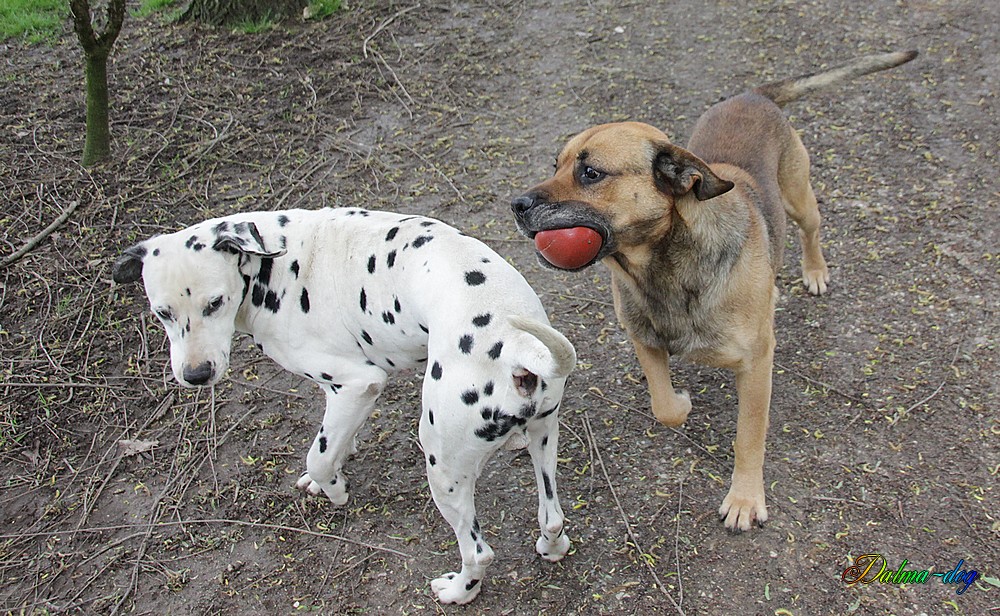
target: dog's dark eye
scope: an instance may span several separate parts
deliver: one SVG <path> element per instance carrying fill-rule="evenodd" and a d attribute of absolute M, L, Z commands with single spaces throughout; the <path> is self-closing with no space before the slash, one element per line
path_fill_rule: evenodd
<path fill-rule="evenodd" d="M 164 321 L 173 321 L 173 315 L 169 309 L 162 308 L 156 310 L 155 313 L 158 317 Z"/>
<path fill-rule="evenodd" d="M 586 166 L 582 168 L 580 175 L 581 182 L 584 184 L 593 184 L 599 181 L 605 177 L 605 173 L 589 166 Z"/>
<path fill-rule="evenodd" d="M 209 316 L 221 308 L 224 302 L 224 298 L 220 296 L 213 299 L 206 307 L 203 311 L 203 316 Z"/>

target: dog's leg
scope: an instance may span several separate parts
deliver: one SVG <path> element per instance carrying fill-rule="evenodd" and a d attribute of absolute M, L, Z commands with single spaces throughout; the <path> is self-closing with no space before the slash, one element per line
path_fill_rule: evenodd
<path fill-rule="evenodd" d="M 528 427 L 529 444 L 528 448 L 533 462 L 539 496 L 538 518 L 540 529 L 540 536 L 536 543 L 536 552 L 549 562 L 557 562 L 565 556 L 570 547 L 570 541 L 563 528 L 564 522 L 564 515 L 559 502 L 555 476 L 557 461 L 558 437 L 558 412 L 553 412 L 543 418 L 529 422 Z"/>
<path fill-rule="evenodd" d="M 419 435 L 426 459 L 428 481 L 434 501 L 442 515 L 455 531 L 462 560 L 462 571 L 448 573 L 431 581 L 431 588 L 440 602 L 462 604 L 472 601 L 479 593 L 486 570 L 494 558 L 494 553 L 482 533 L 476 516 L 475 499 L 475 484 L 484 464 L 497 447 L 492 443 L 475 437 L 473 423 L 461 419 L 464 409 L 453 415 L 439 409 L 433 410 L 438 426 L 432 424 L 431 413 L 425 408 L 420 424 Z"/>
<path fill-rule="evenodd" d="M 315 495 L 325 493 L 335 505 L 344 505 L 348 500 L 347 482 L 342 472 L 342 465 L 347 456 L 353 453 L 355 436 L 370 414 L 378 397 L 383 390 L 387 377 L 381 369 L 374 368 L 350 375 L 350 379 L 336 385 L 321 384 L 326 394 L 326 409 L 321 426 L 307 455 L 307 471 L 297 480 L 297 487 Z"/>
<path fill-rule="evenodd" d="M 755 518 L 760 525 L 767 520 L 763 478 L 763 464 L 771 393 L 774 338 L 772 332 L 767 342 L 762 343 L 762 352 L 736 369 L 736 385 L 738 397 L 738 408 L 737 434 L 734 446 L 735 460 L 731 487 L 719 510 L 726 527 L 732 530 L 748 531 Z"/>
<path fill-rule="evenodd" d="M 830 278 L 828 268 L 822 252 L 820 240 L 820 215 L 816 198 L 809 179 L 809 161 L 807 151 L 795 131 L 789 127 L 791 143 L 782 157 L 779 175 L 779 185 L 785 210 L 798 226 L 802 250 L 802 270 L 803 282 L 811 294 L 818 295 L 825 293 Z"/>
<path fill-rule="evenodd" d="M 646 377 L 651 399 L 651 405 L 654 416 L 662 424 L 673 427 L 681 425 L 686 419 L 691 409 L 690 395 L 685 391 L 678 393 L 673 388 L 669 366 L 669 353 L 662 349 L 651 347 L 632 337 L 632 341 L 634 345 L 640 365 Z"/>

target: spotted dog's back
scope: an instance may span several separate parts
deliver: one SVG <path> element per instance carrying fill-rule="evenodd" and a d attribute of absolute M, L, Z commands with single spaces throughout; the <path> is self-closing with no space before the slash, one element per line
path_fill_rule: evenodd
<path fill-rule="evenodd" d="M 503 346 L 498 336 L 510 329 L 505 319 L 513 314 L 528 317 L 549 324 L 542 305 L 521 274 L 483 243 L 433 219 L 381 212 L 347 211 L 337 212 L 338 236 L 349 238 L 348 263 L 337 283 L 341 297 L 356 297 L 357 311 L 348 310 L 343 320 L 354 328 L 362 350 L 370 361 L 390 371 L 432 355 L 456 355 L 470 361 L 498 359 Z M 417 349 L 429 339 L 432 346 L 422 355 Z M 443 333 L 461 331 L 458 336 Z"/>

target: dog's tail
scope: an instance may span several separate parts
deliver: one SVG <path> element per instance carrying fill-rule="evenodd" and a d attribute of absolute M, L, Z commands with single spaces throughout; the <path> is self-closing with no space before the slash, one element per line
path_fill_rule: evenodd
<path fill-rule="evenodd" d="M 502 360 L 514 367 L 523 368 L 543 378 L 562 378 L 568 376 L 576 364 L 576 354 L 573 346 L 565 336 L 550 326 L 533 319 L 521 316 L 510 316 L 507 321 L 515 331 L 512 337 L 503 346 L 501 352 Z"/>
<path fill-rule="evenodd" d="M 769 83 L 756 87 L 752 91 L 768 98 L 780 106 L 799 99 L 814 92 L 830 88 L 846 81 L 865 75 L 899 66 L 915 58 L 919 53 L 914 50 L 870 55 L 858 58 L 846 64 L 824 71 Z"/>

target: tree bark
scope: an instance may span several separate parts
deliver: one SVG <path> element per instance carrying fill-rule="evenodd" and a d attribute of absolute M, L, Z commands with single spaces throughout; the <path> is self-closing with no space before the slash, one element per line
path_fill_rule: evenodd
<path fill-rule="evenodd" d="M 125 0 L 108 0 L 108 22 L 103 33 L 98 35 L 93 31 L 89 0 L 70 0 L 70 6 L 74 19 L 74 28 L 84 51 L 86 83 L 86 137 L 82 161 L 83 166 L 88 167 L 109 159 L 111 154 L 111 141 L 109 111 L 109 94 L 107 74 L 108 58 L 122 26 L 125 12 Z"/>

